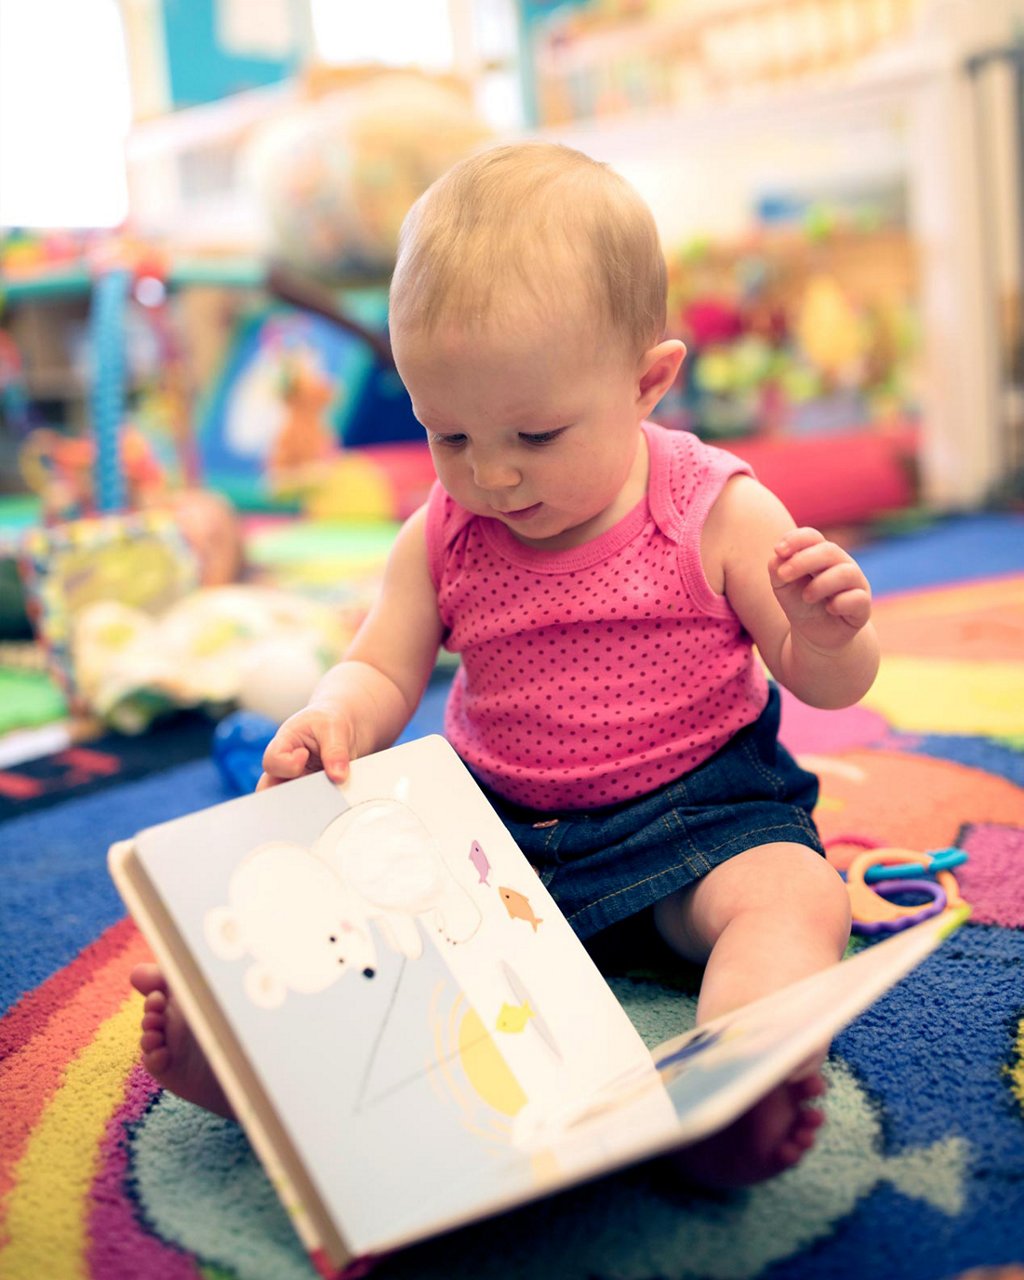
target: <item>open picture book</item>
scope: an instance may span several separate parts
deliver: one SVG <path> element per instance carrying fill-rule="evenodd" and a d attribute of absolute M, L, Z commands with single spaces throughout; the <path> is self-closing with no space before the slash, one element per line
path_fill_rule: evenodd
<path fill-rule="evenodd" d="M 937 916 L 789 988 L 648 1050 L 587 952 L 453 750 L 441 737 L 428 737 L 356 761 L 343 787 L 317 774 L 144 830 L 110 849 L 110 870 L 317 1267 L 325 1274 L 705 1137 L 739 1116 L 933 950 L 967 912 Z"/>

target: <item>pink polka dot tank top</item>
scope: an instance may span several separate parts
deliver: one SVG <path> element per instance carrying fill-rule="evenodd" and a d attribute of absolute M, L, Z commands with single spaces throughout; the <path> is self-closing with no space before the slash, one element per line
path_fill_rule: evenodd
<path fill-rule="evenodd" d="M 539 551 L 521 544 L 500 522 L 470 514 L 435 484 L 428 506 L 427 544 L 447 649 L 462 656 L 446 708 L 445 735 L 469 767 L 496 792 L 512 802 L 540 812 L 590 810 L 636 798 L 670 782 L 699 765 L 760 714 L 767 700 L 767 681 L 748 636 L 727 601 L 708 585 L 700 559 L 701 531 L 710 508 L 730 476 L 751 470 L 744 462 L 687 434 L 644 424 L 651 458 L 647 497 L 599 538 L 567 551 Z"/>

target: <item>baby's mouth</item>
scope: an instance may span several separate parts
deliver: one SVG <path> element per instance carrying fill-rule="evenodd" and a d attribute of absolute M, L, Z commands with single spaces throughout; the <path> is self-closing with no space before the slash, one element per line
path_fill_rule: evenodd
<path fill-rule="evenodd" d="M 514 521 L 518 521 L 528 519 L 539 511 L 541 507 L 542 503 L 536 503 L 529 506 L 511 511 L 505 511 L 497 513 L 504 519 Z"/>

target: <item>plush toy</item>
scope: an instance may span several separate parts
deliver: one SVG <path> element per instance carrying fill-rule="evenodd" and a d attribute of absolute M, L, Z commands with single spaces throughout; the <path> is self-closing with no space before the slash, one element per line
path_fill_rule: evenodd
<path fill-rule="evenodd" d="M 76 688 L 91 712 L 123 732 L 140 732 L 160 713 L 177 707 L 229 707 L 235 703 L 279 721 L 304 705 L 321 674 L 340 656 L 350 636 L 331 608 L 311 599 L 268 588 L 237 585 L 194 591 L 158 617 L 112 600 L 99 601 L 74 616 L 71 652 Z"/>

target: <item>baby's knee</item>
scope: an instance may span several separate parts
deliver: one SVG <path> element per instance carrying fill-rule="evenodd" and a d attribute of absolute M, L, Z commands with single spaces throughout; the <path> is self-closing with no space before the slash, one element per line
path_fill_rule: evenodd
<path fill-rule="evenodd" d="M 836 869 L 824 858 L 808 849 L 806 853 L 810 856 L 802 860 L 799 876 L 794 879 L 793 892 L 806 922 L 818 933 L 830 939 L 838 957 L 842 955 L 850 936 L 851 924 L 851 905 L 846 885 Z"/>
<path fill-rule="evenodd" d="M 851 921 L 849 896 L 845 884 L 837 871 L 829 862 L 810 847 L 782 843 L 755 850 L 747 859 L 748 880 L 744 887 L 744 905 L 764 914 L 771 915 L 794 936 L 819 938 L 837 958 L 841 957 L 849 937 Z"/>

